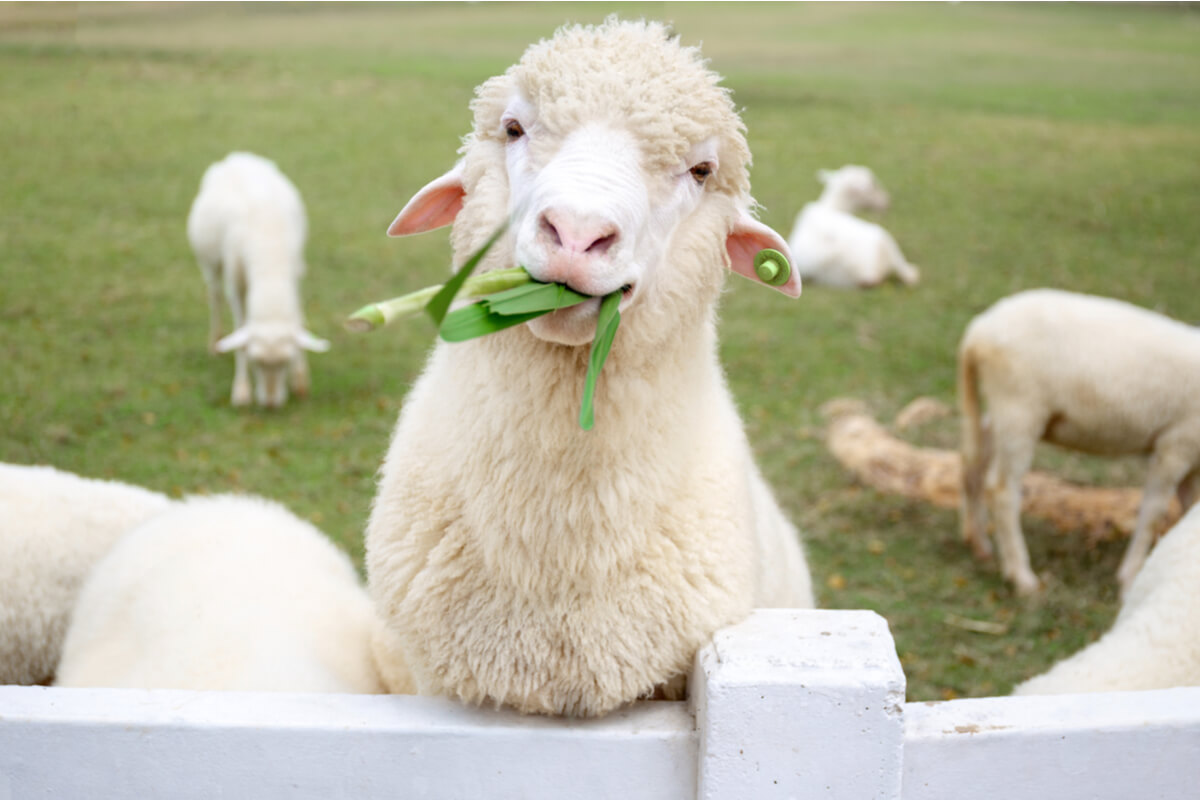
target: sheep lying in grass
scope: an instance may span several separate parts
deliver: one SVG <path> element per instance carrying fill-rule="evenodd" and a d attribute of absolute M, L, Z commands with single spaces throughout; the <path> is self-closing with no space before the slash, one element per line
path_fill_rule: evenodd
<path fill-rule="evenodd" d="M 854 213 L 864 210 L 884 211 L 888 207 L 889 197 L 869 168 L 848 164 L 835 171 L 819 170 L 818 179 L 826 185 L 819 199 L 806 205 L 797 216 L 788 243 L 797 268 L 804 280 L 841 288 L 868 288 L 881 283 L 894 273 L 904 284 L 913 285 L 919 281 L 919 270 L 905 259 L 893 237 L 879 225 L 857 218 Z"/>
<path fill-rule="evenodd" d="M 54 676 L 70 614 L 81 586 L 91 568 L 124 532 L 168 507 L 171 501 L 164 495 L 113 481 L 88 479 L 49 467 L 0 464 L 0 684 L 34 684 L 47 682 Z"/>
<path fill-rule="evenodd" d="M 96 566 L 81 591 L 63 647 L 57 686 L 370 693 L 383 691 L 370 648 L 376 618 L 349 559 L 316 529 L 275 503 L 252 497 L 190 497 L 126 534 Z"/>
<path fill-rule="evenodd" d="M 235 406 L 251 403 L 250 366 L 255 372 L 255 395 L 259 405 L 279 407 L 287 400 L 287 381 L 299 396 L 309 393 L 310 379 L 305 350 L 325 352 L 330 344 L 304 329 L 299 284 L 304 272 L 303 250 L 308 226 L 299 192 L 271 161 L 253 154 L 236 152 L 207 168 L 188 218 L 188 237 L 208 286 L 210 310 L 209 348 L 216 352 L 235 351 L 235 373 L 231 400 Z M 229 306 L 235 330 L 221 339 L 220 307 L 222 291 Z"/>
<path fill-rule="evenodd" d="M 1036 442 L 1044 440 L 1072 449 L 1103 455 L 1149 455 L 1148 472 L 1134 533 L 1117 575 L 1122 588 L 1130 586 L 1152 544 L 1156 525 L 1168 509 L 1171 493 L 1177 491 L 1184 511 L 1200 495 L 1200 330 L 1118 300 L 1044 289 L 1019 293 L 999 302 L 969 323 L 958 350 L 958 393 L 963 422 L 963 535 L 978 557 L 990 557 L 984 492 L 994 517 L 1002 571 L 1020 593 L 1033 593 L 1041 585 L 1031 568 L 1019 521 L 1021 478 L 1031 465 Z M 981 399 L 987 402 L 987 422 L 981 416 Z"/>
<path fill-rule="evenodd" d="M 1200 506 L 1196 506 L 1163 537 L 1131 584 L 1113 626 L 1101 639 L 1042 674 L 1016 687 L 1014 694 L 1050 694 L 1155 689 L 1200 684 Z"/>
<path fill-rule="evenodd" d="M 460 264 L 512 215 L 512 227 L 486 257 L 483 270 L 523 264 L 537 280 L 564 283 L 596 299 L 464 344 L 439 343 L 404 405 L 385 461 L 367 532 L 368 584 L 391 637 L 391 666 L 396 677 L 408 670 L 417 690 L 540 713 L 595 716 L 654 692 L 677 697 L 695 652 L 717 628 L 738 621 L 755 606 L 812 606 L 810 579 L 798 538 L 758 471 L 717 360 L 714 308 L 728 267 L 754 279 L 753 256 L 763 246 L 787 251 L 780 236 L 749 216 L 748 147 L 730 97 L 693 48 L 683 48 L 660 24 L 609 21 L 597 27 L 569 27 L 529 49 L 515 67 L 481 85 L 474 103 L 475 124 L 458 166 L 417 193 L 389 228 L 393 235 L 415 234 L 451 223 L 455 259 Z M 621 323 L 597 389 L 595 430 L 580 431 L 577 414 L 600 297 L 623 287 Z M 794 275 L 781 289 L 794 297 L 801 289 Z"/>

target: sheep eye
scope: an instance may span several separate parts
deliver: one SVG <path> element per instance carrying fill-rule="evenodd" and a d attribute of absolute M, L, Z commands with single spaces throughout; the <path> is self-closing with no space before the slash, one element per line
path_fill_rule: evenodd
<path fill-rule="evenodd" d="M 505 123 L 505 132 L 509 140 L 513 141 L 522 137 L 526 133 L 520 123 L 515 120 L 512 120 Z"/>
<path fill-rule="evenodd" d="M 697 183 L 702 185 L 708 177 L 712 174 L 713 168 L 711 162 L 702 162 L 690 168 L 690 173 Z"/>

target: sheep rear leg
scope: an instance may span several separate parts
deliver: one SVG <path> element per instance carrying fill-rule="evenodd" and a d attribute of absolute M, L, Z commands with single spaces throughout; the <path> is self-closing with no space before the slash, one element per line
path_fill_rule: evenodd
<path fill-rule="evenodd" d="M 1160 439 L 1160 443 L 1151 458 L 1133 535 L 1118 569 L 1117 577 L 1123 596 L 1141 568 L 1154 542 L 1157 525 L 1168 511 L 1171 497 L 1178 489 L 1188 494 L 1192 489 L 1190 472 L 1196 462 L 1197 454 L 1175 442 Z"/>
<path fill-rule="evenodd" d="M 1040 590 L 1042 584 L 1032 569 L 1020 522 L 1023 477 L 1032 464 L 1037 435 L 1032 435 L 1022 426 L 1001 426 L 998 419 L 994 424 L 992 440 L 995 451 L 987 476 L 987 492 L 995 525 L 995 537 L 1003 575 L 1013 584 L 1018 595 L 1030 595 Z"/>
<path fill-rule="evenodd" d="M 209 326 L 208 347 L 210 354 L 217 354 L 216 345 L 222 336 L 221 313 L 220 308 L 223 293 L 220 267 L 219 263 L 209 263 L 200 259 L 200 267 L 205 279 L 207 289 L 209 306 Z"/>
<path fill-rule="evenodd" d="M 985 418 L 972 435 L 972 444 L 963 449 L 963 482 L 960 500 L 960 517 L 962 538 L 970 548 L 974 557 L 982 561 L 990 560 L 994 554 L 987 532 L 987 508 L 984 497 L 984 481 L 991 457 L 990 426 Z"/>

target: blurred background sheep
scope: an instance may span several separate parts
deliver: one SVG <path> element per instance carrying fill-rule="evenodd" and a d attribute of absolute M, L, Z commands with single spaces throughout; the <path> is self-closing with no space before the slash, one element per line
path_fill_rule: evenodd
<path fill-rule="evenodd" d="M 0 247 L 1 462 L 51 464 L 74 473 L 130 483 L 164 494 L 250 492 L 273 498 L 328 533 L 361 566 L 364 525 L 391 427 L 431 342 L 423 322 L 351 340 L 339 324 L 362 303 L 442 281 L 450 257 L 446 236 L 432 233 L 398 245 L 382 233 L 395 208 L 442 166 L 453 163 L 473 88 L 565 20 L 599 21 L 608 9 L 581 5 L 109 6 L 0 6 L 0 149 L 6 204 Z M 782 232 L 817 191 L 811 175 L 839 164 L 867 165 L 892 192 L 886 229 L 924 269 L 917 291 L 887 281 L 870 292 L 806 292 L 796 304 L 744 281 L 729 281 L 720 303 L 722 363 L 762 470 L 785 510 L 803 530 L 819 606 L 879 609 L 895 632 L 912 699 L 999 694 L 1090 643 L 1109 628 L 1120 605 L 1114 576 L 1126 544 L 1055 532 L 1049 522 L 1022 520 L 1032 564 L 1048 564 L 1043 592 L 1018 599 L 992 565 L 977 564 L 960 542 L 956 511 L 862 487 L 825 451 L 820 405 L 833 396 L 858 396 L 887 419 L 917 394 L 955 402 L 954 349 L 969 320 L 1003 297 L 1037 285 L 1118 298 L 1188 323 L 1200 320 L 1196 283 L 1200 206 L 1200 54 L 1194 46 L 1200 15 L 1193 7 L 1092 4 L 802 5 L 652 5 L 626 7 L 626 16 L 665 17 L 722 71 L 745 120 L 761 221 Z M 267 413 L 256 407 L 230 412 L 228 363 L 204 353 L 206 291 L 181 228 L 205 168 L 234 150 L 260 153 L 279 163 L 304 194 L 310 225 L 304 309 L 314 331 L 327 331 L 339 357 L 323 359 L 314 396 Z M 1142 458 L 1101 459 L 1038 447 L 1034 467 L 1088 486 L 1136 486 L 1145 482 Z M 906 433 L 918 445 L 956 450 L 959 421 L 947 417 Z"/>

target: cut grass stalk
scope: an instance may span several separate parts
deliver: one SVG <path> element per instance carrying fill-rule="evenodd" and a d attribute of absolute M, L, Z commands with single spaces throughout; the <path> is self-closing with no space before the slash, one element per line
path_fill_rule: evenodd
<path fill-rule="evenodd" d="M 367 332 L 383 327 L 400 318 L 424 310 L 433 298 L 443 289 L 444 285 L 435 285 L 398 297 L 365 306 L 349 316 L 345 323 L 346 328 L 354 332 Z M 478 297 L 495 293 L 532 283 L 533 279 L 523 267 L 516 267 L 480 274 L 464 281 L 460 294 L 469 297 Z"/>

